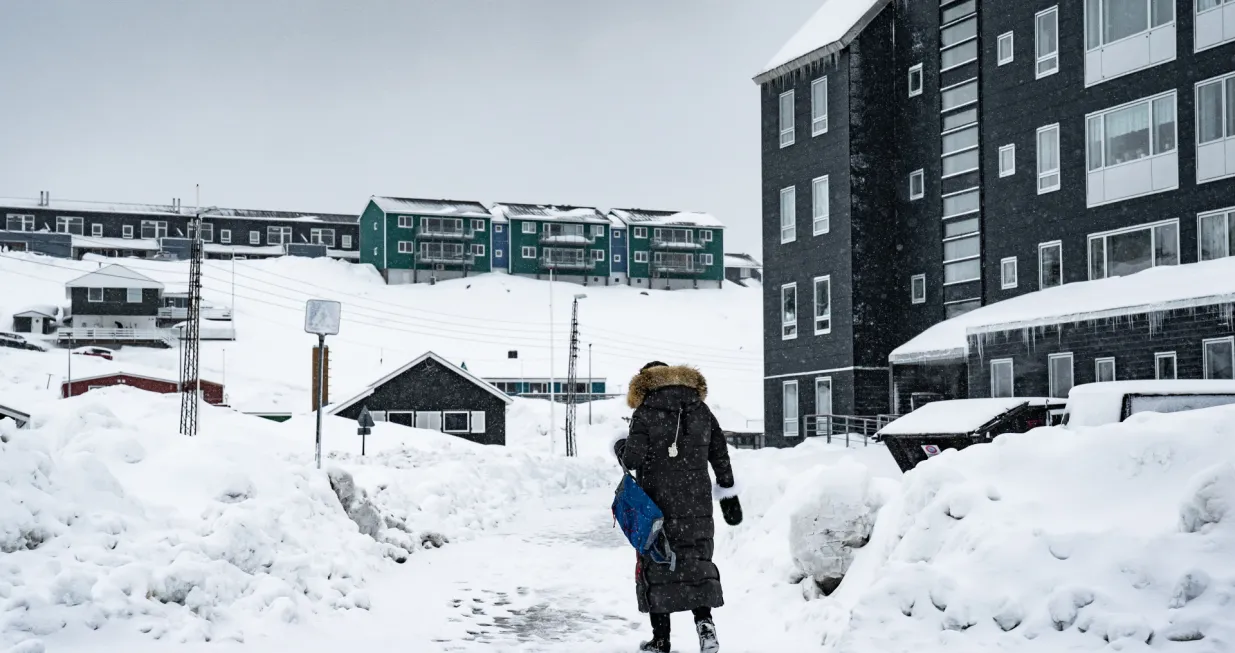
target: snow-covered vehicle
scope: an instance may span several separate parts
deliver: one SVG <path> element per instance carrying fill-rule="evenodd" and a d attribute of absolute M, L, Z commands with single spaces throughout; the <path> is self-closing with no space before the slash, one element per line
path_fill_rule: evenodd
<path fill-rule="evenodd" d="M 1069 428 L 1091 427 L 1120 422 L 1137 413 L 1146 412 L 1168 413 L 1205 408 L 1235 403 L 1235 380 L 1144 380 L 1140 381 L 1121 381 L 1085 384 L 1073 387 L 1070 392 L 1063 418 L 1064 425 Z"/>
<path fill-rule="evenodd" d="M 85 346 L 73 350 L 72 353 L 76 355 L 92 356 L 102 358 L 106 360 L 114 360 L 114 351 L 107 348 L 95 346 Z"/>
<path fill-rule="evenodd" d="M 975 444 L 985 443 L 1004 433 L 1021 433 L 1040 426 L 1052 425 L 1065 404 L 1063 399 L 1017 397 L 1013 398 L 980 398 L 936 401 L 925 405 L 891 422 L 876 434 L 876 439 L 883 441 L 901 470 L 907 472 L 918 464 L 948 449 L 962 449 Z"/>
<path fill-rule="evenodd" d="M 48 351 L 46 346 L 31 339 L 20 333 L 8 332 L 0 332 L 0 347 L 3 347 L 36 351 Z"/>

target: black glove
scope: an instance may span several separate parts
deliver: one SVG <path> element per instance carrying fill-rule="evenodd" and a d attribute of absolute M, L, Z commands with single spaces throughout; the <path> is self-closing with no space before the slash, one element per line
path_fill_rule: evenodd
<path fill-rule="evenodd" d="M 719 501 L 723 518 L 728 525 L 735 526 L 740 524 L 743 518 L 741 506 L 737 496 L 724 498 Z"/>
<path fill-rule="evenodd" d="M 613 443 L 613 452 L 619 461 L 621 461 L 626 443 L 626 439 L 624 438 Z"/>

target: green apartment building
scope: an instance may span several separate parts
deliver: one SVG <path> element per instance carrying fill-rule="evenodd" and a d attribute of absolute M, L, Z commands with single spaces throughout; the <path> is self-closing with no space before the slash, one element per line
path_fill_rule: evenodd
<path fill-rule="evenodd" d="M 710 214 L 637 209 L 612 209 L 609 215 L 625 226 L 627 271 L 630 285 L 666 289 L 721 287 L 724 281 L 724 225 Z"/>
<path fill-rule="evenodd" d="M 492 258 L 493 217 L 483 205 L 477 202 L 372 196 L 360 217 L 359 242 L 361 263 L 372 264 L 389 284 L 417 283 L 457 278 L 493 271 Z"/>
<path fill-rule="evenodd" d="M 610 284 L 615 282 L 612 274 L 611 231 L 613 224 L 610 218 L 596 208 L 584 207 L 520 204 L 495 204 L 491 210 L 497 228 L 505 227 L 508 235 L 505 260 L 510 274 L 547 280 L 552 272 L 554 279 L 591 284 Z"/>

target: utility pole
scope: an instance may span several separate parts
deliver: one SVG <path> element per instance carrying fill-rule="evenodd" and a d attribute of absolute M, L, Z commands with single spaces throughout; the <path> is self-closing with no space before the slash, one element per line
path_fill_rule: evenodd
<path fill-rule="evenodd" d="M 556 455 L 556 398 L 555 387 L 556 381 L 554 363 L 555 365 L 554 348 L 555 344 L 554 331 L 553 287 L 554 274 L 552 268 L 549 272 L 549 319 L 550 349 L 549 353 L 550 371 L 549 395 L 550 401 L 550 425 L 551 453 Z"/>
<path fill-rule="evenodd" d="M 578 332 L 578 307 L 580 299 L 586 298 L 586 294 L 575 294 L 572 303 L 572 315 L 566 395 L 566 456 L 571 457 L 577 456 L 577 441 L 576 420 L 577 404 L 579 399 L 577 384 Z"/>
<path fill-rule="evenodd" d="M 589 406 L 588 415 L 589 425 L 592 425 L 592 404 L 594 401 L 594 393 L 593 395 L 594 383 L 592 373 L 592 343 L 588 342 L 588 400 Z"/>
<path fill-rule="evenodd" d="M 201 239 L 202 217 L 202 210 L 200 206 L 200 187 L 198 187 L 198 201 L 195 215 L 192 220 L 192 234 L 190 248 L 191 255 L 187 319 L 181 332 L 181 413 L 180 434 L 194 437 L 198 431 L 198 416 L 200 400 L 200 332 L 201 274 L 203 251 Z"/>

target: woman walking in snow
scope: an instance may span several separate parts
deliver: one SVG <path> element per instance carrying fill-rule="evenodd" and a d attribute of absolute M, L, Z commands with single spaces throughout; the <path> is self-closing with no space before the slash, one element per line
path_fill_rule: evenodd
<path fill-rule="evenodd" d="M 705 403 L 708 385 L 702 374 L 692 367 L 670 366 L 658 361 L 646 364 L 630 383 L 627 400 L 634 412 L 627 437 L 616 441 L 613 452 L 636 476 L 639 484 L 665 515 L 663 528 L 677 561 L 673 569 L 640 555 L 636 569 L 636 591 L 639 610 L 650 615 L 654 637 L 638 650 L 656 653 L 670 653 L 670 613 L 692 611 L 702 653 L 716 653 L 720 648 L 710 609 L 722 607 L 723 596 L 718 567 L 712 561 L 714 546 L 713 499 L 719 499 L 725 521 L 734 526 L 742 520 L 726 439 L 717 421 Z M 712 484 L 708 469 L 709 462 L 716 476 L 716 485 Z"/>

